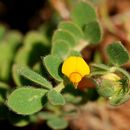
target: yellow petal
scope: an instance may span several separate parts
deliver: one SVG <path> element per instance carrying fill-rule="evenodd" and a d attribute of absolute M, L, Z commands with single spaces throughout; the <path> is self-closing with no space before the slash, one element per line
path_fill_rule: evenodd
<path fill-rule="evenodd" d="M 84 60 L 82 57 L 77 57 L 76 68 L 76 72 L 80 73 L 83 77 L 86 75 L 88 75 L 90 73 L 90 69 L 88 65 Z"/>
<path fill-rule="evenodd" d="M 77 57 L 72 56 L 68 58 L 64 61 L 64 62 L 62 66 L 62 73 L 68 77 L 69 77 L 71 73 L 75 72 L 76 68 L 76 61 Z"/>
<path fill-rule="evenodd" d="M 90 69 L 86 62 L 84 61 L 82 57 L 70 56 L 72 57 L 67 58 L 64 62 L 62 68 L 62 72 L 65 76 L 66 75 L 69 79 L 71 74 L 77 72 L 75 73 L 79 73 L 82 77 L 80 78 L 84 77 L 84 76 L 89 74 L 90 73 Z M 77 81 L 77 78 L 76 79 Z"/>

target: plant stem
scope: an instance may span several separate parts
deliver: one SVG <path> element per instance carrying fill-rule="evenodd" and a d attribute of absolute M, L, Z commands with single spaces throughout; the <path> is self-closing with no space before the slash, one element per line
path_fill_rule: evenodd
<path fill-rule="evenodd" d="M 64 83 L 62 82 L 58 84 L 54 89 L 55 90 L 58 92 L 61 92 L 65 87 Z"/>
<path fill-rule="evenodd" d="M 73 49 L 80 52 L 81 51 L 87 46 L 89 45 L 89 42 L 84 41 L 86 40 L 81 40 L 80 43 Z"/>

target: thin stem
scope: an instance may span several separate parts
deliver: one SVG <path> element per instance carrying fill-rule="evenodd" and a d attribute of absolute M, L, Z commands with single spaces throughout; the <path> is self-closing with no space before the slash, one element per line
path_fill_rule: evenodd
<path fill-rule="evenodd" d="M 64 83 L 62 82 L 58 84 L 54 89 L 55 90 L 58 92 L 61 92 L 65 87 Z"/>
<path fill-rule="evenodd" d="M 73 49 L 77 51 L 82 51 L 85 47 L 89 45 L 89 42 L 85 41 L 86 40 L 81 40 L 79 44 Z"/>

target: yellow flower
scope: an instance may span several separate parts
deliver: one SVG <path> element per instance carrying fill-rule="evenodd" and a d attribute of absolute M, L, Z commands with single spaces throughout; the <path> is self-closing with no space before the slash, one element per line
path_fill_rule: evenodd
<path fill-rule="evenodd" d="M 67 76 L 70 80 L 72 82 L 76 85 L 79 83 L 84 76 L 89 74 L 90 73 L 90 69 L 88 65 L 84 60 L 82 57 L 72 56 L 71 56 L 67 58 L 64 62 L 62 66 L 62 73 Z"/>

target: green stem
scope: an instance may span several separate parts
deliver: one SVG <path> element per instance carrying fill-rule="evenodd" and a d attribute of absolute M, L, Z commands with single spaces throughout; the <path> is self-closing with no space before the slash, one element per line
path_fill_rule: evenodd
<path fill-rule="evenodd" d="M 65 87 L 64 83 L 62 82 L 58 84 L 54 89 L 55 90 L 58 92 L 61 92 Z"/>
<path fill-rule="evenodd" d="M 92 73 L 88 76 L 89 78 L 94 76 L 103 75 L 107 73 L 107 71 L 101 71 L 99 72 L 90 72 Z"/>
<path fill-rule="evenodd" d="M 74 50 L 79 51 L 79 52 L 83 50 L 85 47 L 89 45 L 89 42 L 85 41 L 86 40 L 81 40 L 79 44 L 75 47 L 74 46 Z"/>

